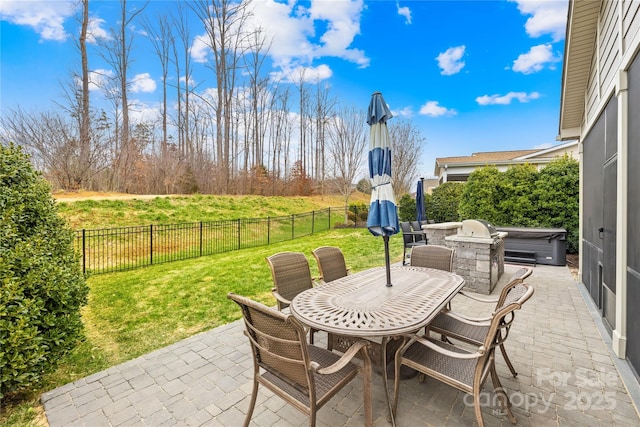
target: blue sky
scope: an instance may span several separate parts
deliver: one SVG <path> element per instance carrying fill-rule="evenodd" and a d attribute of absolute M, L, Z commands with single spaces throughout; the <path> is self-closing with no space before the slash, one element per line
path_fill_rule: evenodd
<path fill-rule="evenodd" d="M 296 75 L 304 69 L 305 77 L 331 85 L 331 93 L 342 105 L 367 107 L 372 92 L 380 90 L 395 116 L 411 119 L 425 139 L 419 170 L 420 175 L 432 176 L 435 157 L 464 156 L 479 151 L 544 148 L 557 144 L 561 80 L 567 1 L 356 1 L 334 0 L 291 1 L 255 0 L 254 20 L 266 30 L 273 41 L 269 61 L 272 78 Z M 1 0 L 0 5 L 0 111 L 20 107 L 28 111 L 54 110 L 61 93 L 61 82 L 68 81 L 71 68 L 79 69 L 79 58 L 73 37 L 78 34 L 79 2 L 59 0 L 30 1 Z M 137 104 L 135 116 L 151 117 L 158 112 L 161 98 L 160 67 L 138 20 L 130 74 L 134 81 L 131 96 Z M 116 28 L 119 2 L 90 0 L 93 37 L 106 37 L 110 28 Z M 195 18 L 192 25 L 191 55 L 200 91 L 212 88 L 211 73 L 204 65 L 209 55 L 198 38 L 205 33 Z M 151 0 L 144 12 L 150 19 L 175 11 L 177 2 Z M 89 57 L 89 67 L 96 72 L 107 67 L 96 54 Z M 144 3 L 128 0 L 130 7 Z"/>

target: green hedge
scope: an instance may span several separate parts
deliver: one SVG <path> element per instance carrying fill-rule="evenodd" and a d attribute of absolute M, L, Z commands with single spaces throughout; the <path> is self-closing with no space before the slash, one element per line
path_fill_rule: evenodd
<path fill-rule="evenodd" d="M 533 166 L 528 164 L 512 166 L 505 172 L 499 172 L 496 167 L 488 166 L 477 169 L 471 174 L 463 189 L 459 209 L 460 219 L 484 219 L 498 226 L 563 228 L 567 230 L 567 252 L 576 254 L 578 250 L 579 196 L 579 162 L 567 156 L 552 160 L 546 167 L 539 171 Z"/>

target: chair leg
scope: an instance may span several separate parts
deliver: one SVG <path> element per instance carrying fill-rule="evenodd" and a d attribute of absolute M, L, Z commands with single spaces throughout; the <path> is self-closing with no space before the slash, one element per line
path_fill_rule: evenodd
<path fill-rule="evenodd" d="M 517 373 L 514 368 L 507 354 L 503 344 L 500 344 L 500 348 L 503 358 L 505 361 L 509 369 L 513 376 L 513 377 L 517 377 Z"/>
<path fill-rule="evenodd" d="M 403 257 L 402 264 L 403 266 L 406 265 L 406 247 L 407 246 L 403 247 Z"/>
<path fill-rule="evenodd" d="M 484 423 L 481 410 L 480 397 L 480 393 L 474 393 L 474 409 L 477 422 L 479 427 L 484 427 Z"/>
<path fill-rule="evenodd" d="M 495 391 L 509 419 L 512 424 L 517 424 L 517 419 L 513 414 L 510 407 L 511 405 L 510 401 L 500 381 L 495 368 L 495 364 L 493 361 L 490 370 L 490 374 Z"/>
<path fill-rule="evenodd" d="M 365 426 L 369 427 L 373 425 L 373 413 L 371 397 L 371 389 L 372 365 L 371 360 L 369 354 L 369 350 L 368 345 L 367 347 L 363 347 L 361 351 L 363 360 L 363 386 L 364 402 L 365 422 Z"/>
<path fill-rule="evenodd" d="M 244 423 L 244 427 L 248 427 L 250 423 L 254 409 L 257 398 L 258 386 L 258 381 L 257 381 L 255 376 L 259 374 L 259 373 L 258 369 L 254 373 L 254 380 L 253 387 L 250 404 L 248 409 L 247 412 Z"/>

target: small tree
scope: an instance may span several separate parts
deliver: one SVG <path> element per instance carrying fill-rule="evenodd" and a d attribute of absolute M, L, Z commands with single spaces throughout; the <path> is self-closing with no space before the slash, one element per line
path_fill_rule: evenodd
<path fill-rule="evenodd" d="M 19 146 L 0 144 L 0 276 L 2 283 L 0 290 L 0 399 L 7 393 L 26 389 L 40 380 L 43 374 L 53 369 L 60 358 L 76 345 L 81 336 L 82 327 L 80 307 L 86 303 L 88 290 L 73 248 L 73 232 L 58 214 L 48 184 L 39 173 L 33 170 L 28 157 Z"/>
<path fill-rule="evenodd" d="M 437 223 L 444 222 L 454 222 L 459 220 L 458 209 L 465 183 L 446 182 L 433 189 L 432 194 L 425 197 L 425 202 L 427 214 L 427 219 L 433 220 Z"/>
<path fill-rule="evenodd" d="M 416 219 L 416 200 L 410 194 L 406 193 L 398 200 L 398 213 L 400 221 L 412 221 Z"/>
<path fill-rule="evenodd" d="M 538 180 L 533 185 L 533 191 L 537 204 L 537 220 L 540 226 L 567 229 L 567 253 L 578 253 L 579 235 L 579 162 L 565 155 L 550 162 L 545 168 L 540 171 Z"/>
<path fill-rule="evenodd" d="M 459 207 L 460 219 L 483 219 L 494 223 L 498 217 L 498 205 L 500 201 L 499 189 L 501 180 L 500 171 L 494 166 L 487 166 L 477 169 L 471 173 L 467 182 L 464 187 Z"/>

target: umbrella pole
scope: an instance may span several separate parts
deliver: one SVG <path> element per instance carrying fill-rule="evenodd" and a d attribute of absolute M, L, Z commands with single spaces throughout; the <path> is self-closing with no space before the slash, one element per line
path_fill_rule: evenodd
<path fill-rule="evenodd" d="M 390 265 L 389 244 L 389 236 L 385 235 L 383 237 L 385 250 L 385 254 L 386 274 L 387 282 L 386 286 L 390 287 L 392 286 L 391 282 L 390 271 Z"/>

